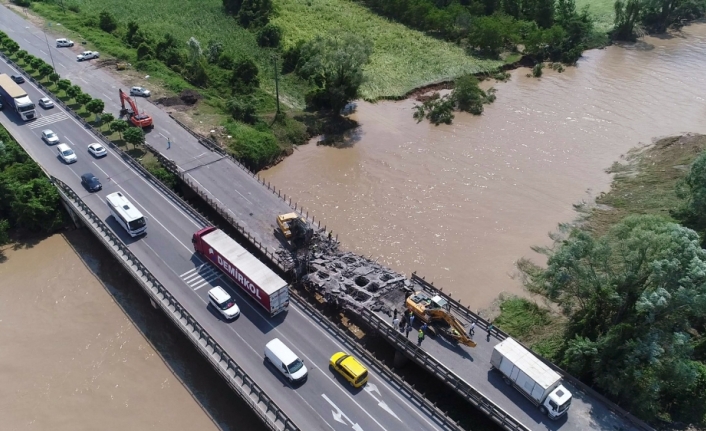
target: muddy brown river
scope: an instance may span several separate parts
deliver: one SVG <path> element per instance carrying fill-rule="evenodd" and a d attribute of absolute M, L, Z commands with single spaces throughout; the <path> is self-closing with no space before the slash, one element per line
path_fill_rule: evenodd
<path fill-rule="evenodd" d="M 684 132 L 706 133 L 706 23 L 686 27 L 682 33 L 662 38 L 647 38 L 639 43 L 586 52 L 578 66 L 560 74 L 546 69 L 542 79 L 526 78 L 527 69 L 515 70 L 509 83 L 496 83 L 498 100 L 479 117 L 458 113 L 453 124 L 436 127 L 426 122 L 418 124 L 411 118 L 415 101 L 359 103 L 354 117 L 362 125 L 348 140 L 345 148 L 305 145 L 280 164 L 264 172 L 264 176 L 337 233 L 345 248 L 373 257 L 406 274 L 416 271 L 475 308 L 485 308 L 500 292 L 523 293 L 514 263 L 523 256 L 542 263 L 542 257 L 531 250 L 530 246 L 551 244 L 547 234 L 555 229 L 558 223 L 572 221 L 576 215 L 571 205 L 589 199 L 609 187 L 611 177 L 604 171 L 631 148 L 651 142 L 653 138 Z"/>

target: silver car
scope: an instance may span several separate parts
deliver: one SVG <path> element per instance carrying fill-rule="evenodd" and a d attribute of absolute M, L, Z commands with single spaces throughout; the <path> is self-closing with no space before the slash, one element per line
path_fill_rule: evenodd
<path fill-rule="evenodd" d="M 46 109 L 49 109 L 54 107 L 54 104 L 52 100 L 46 97 L 42 97 L 44 98 L 39 99 L 38 104 L 42 107 Z"/>
<path fill-rule="evenodd" d="M 143 87 L 135 86 L 130 89 L 130 95 L 132 96 L 149 97 L 151 94 L 151 92 Z"/>
<path fill-rule="evenodd" d="M 48 144 L 49 145 L 54 145 L 59 143 L 59 139 L 57 135 L 51 130 L 49 129 L 45 129 L 47 130 L 42 131 L 42 140 Z"/>

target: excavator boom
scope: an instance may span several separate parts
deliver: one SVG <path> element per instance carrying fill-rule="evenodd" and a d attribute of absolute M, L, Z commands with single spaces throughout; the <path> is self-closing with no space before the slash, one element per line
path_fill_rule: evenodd
<path fill-rule="evenodd" d="M 476 347 L 476 343 L 468 337 L 462 324 L 451 314 L 445 310 L 441 309 L 430 309 L 425 312 L 434 320 L 442 320 L 449 324 L 451 331 L 449 331 L 449 335 L 455 340 L 460 343 L 470 347 Z"/>
<path fill-rule="evenodd" d="M 126 114 L 129 116 L 129 120 L 134 126 L 144 128 L 153 127 L 153 122 L 152 117 L 144 113 L 139 112 L 135 103 L 126 93 L 119 89 L 119 95 L 121 103 L 121 114 Z M 125 103 L 126 102 L 129 104 L 130 108 L 126 110 Z"/>

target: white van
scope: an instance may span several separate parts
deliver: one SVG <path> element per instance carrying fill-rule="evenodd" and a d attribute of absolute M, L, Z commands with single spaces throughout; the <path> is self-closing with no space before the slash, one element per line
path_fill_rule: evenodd
<path fill-rule="evenodd" d="M 295 383 L 304 381 L 307 377 L 308 371 L 302 360 L 290 349 L 282 342 L 277 337 L 265 345 L 265 360 L 270 363 L 281 372 L 290 382 Z"/>
<path fill-rule="evenodd" d="M 60 143 L 57 147 L 58 152 L 63 161 L 68 164 L 73 163 L 77 161 L 77 157 L 74 151 L 65 143 Z"/>

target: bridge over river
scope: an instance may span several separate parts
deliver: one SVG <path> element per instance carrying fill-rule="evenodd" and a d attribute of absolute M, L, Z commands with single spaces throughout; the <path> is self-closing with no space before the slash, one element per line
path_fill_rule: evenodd
<path fill-rule="evenodd" d="M 0 116 L 0 121 L 54 180 L 71 212 L 100 238 L 144 288 L 155 306 L 164 310 L 231 385 L 272 429 L 303 430 L 460 430 L 456 424 L 309 305 L 297 298 L 286 315 L 271 319 L 214 269 L 194 254 L 190 241 L 192 233 L 210 222 L 145 171 L 137 162 L 111 144 L 107 158 L 95 159 L 86 151 L 88 144 L 104 140 L 103 136 L 55 98 L 57 108 L 46 110 L 38 109 L 39 119 L 26 123 L 8 108 Z M 360 309 L 360 320 L 379 333 L 402 353 L 468 399 L 470 403 L 508 429 L 649 429 L 622 411 L 566 376 L 576 398 L 567 418 L 553 423 L 541 415 L 519 393 L 505 386 L 489 367 L 490 350 L 505 335 L 499 332 L 487 342 L 482 337 L 476 350 L 449 346 L 438 340 L 427 339 L 421 348 L 407 342 L 389 326 L 389 317 Z M 273 264 L 283 266 L 276 252 L 281 245 L 274 235 L 276 214 L 292 211 L 283 193 L 260 182 L 258 178 L 199 136 L 180 126 L 168 113 L 144 100 L 139 106 L 154 118 L 155 128 L 147 134 L 147 143 L 184 182 L 210 204 Z M 107 112 L 119 113 L 117 90 L 121 85 L 114 77 L 88 62 L 77 63 L 73 51 L 47 46 L 42 30 L 0 5 L 0 28 L 32 55 L 54 63 L 62 77 L 80 85 L 87 94 L 105 101 Z M 262 361 L 264 345 L 275 336 L 283 340 L 306 362 L 311 374 L 307 382 L 294 388 Z M 121 190 L 148 218 L 148 234 L 142 238 L 131 238 L 113 221 L 103 200 L 105 194 Z M 330 356 L 338 350 L 352 351 L 370 367 L 370 381 L 364 390 L 353 390 L 327 368 Z M 214 285 L 224 285 L 236 296 L 243 316 L 228 324 L 207 307 L 206 292 Z M 56 148 L 47 145 L 40 139 L 41 131 L 50 128 L 78 154 L 78 162 L 66 166 L 57 156 Z M 105 186 L 99 193 L 88 193 L 80 186 L 80 175 L 89 171 L 96 175 Z M 34 101 L 46 96 L 54 97 L 30 78 L 23 87 Z M 453 301 L 457 316 L 479 322 L 478 337 L 485 322 Z M 0 73 L 18 73 L 10 61 L 0 61 Z M 412 278 L 419 288 L 437 292 L 435 288 L 418 278 Z"/>

